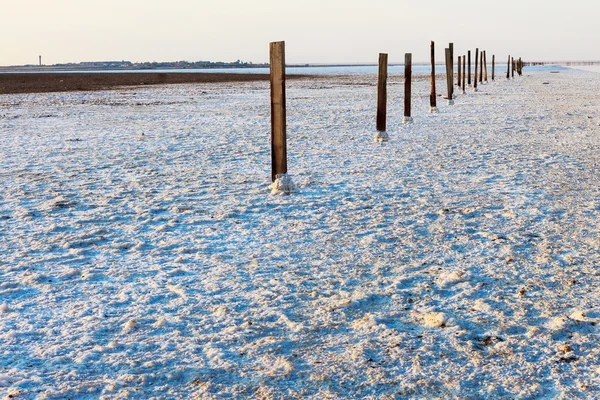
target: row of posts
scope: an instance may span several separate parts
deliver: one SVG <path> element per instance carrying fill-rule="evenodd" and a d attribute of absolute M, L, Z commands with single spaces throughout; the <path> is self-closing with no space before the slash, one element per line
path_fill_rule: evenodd
<path fill-rule="evenodd" d="M 285 77 L 285 42 L 270 42 L 271 119 L 272 189 L 274 193 L 280 192 L 285 193 L 291 192 L 295 188 L 287 173 L 286 114 Z M 472 81 L 471 66 L 471 49 L 464 55 L 458 57 L 457 85 L 466 94 L 466 85 L 474 87 L 472 91 L 476 92 L 478 83 L 488 83 L 487 62 L 487 52 L 475 49 L 475 62 Z M 387 116 L 387 84 L 388 54 L 380 52 L 378 68 L 376 132 L 375 140 L 380 142 L 389 140 L 386 132 Z M 411 115 L 412 79 L 412 53 L 406 53 L 404 64 L 404 114 L 402 122 L 408 124 L 414 122 Z M 447 92 L 447 105 L 454 105 L 454 46 L 452 42 L 445 50 L 445 57 Z M 435 71 L 435 42 L 431 41 L 430 113 L 438 112 L 437 101 Z M 506 79 L 514 78 L 515 74 L 522 75 L 523 63 L 521 59 L 516 60 L 509 55 L 507 65 Z M 492 56 L 491 80 L 495 81 L 495 68 L 496 62 L 495 55 Z"/>

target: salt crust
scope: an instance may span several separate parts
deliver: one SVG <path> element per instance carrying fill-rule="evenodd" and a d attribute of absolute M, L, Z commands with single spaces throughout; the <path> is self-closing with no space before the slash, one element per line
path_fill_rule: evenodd
<path fill-rule="evenodd" d="M 275 181 L 269 186 L 272 194 L 289 194 L 295 191 L 296 188 L 291 178 L 288 174 L 278 174 Z"/>
<path fill-rule="evenodd" d="M 374 140 L 376 142 L 385 142 L 389 141 L 389 135 L 384 131 L 378 131 L 375 133 Z"/>
<path fill-rule="evenodd" d="M 402 139 L 374 149 L 371 142 L 373 88 L 367 85 L 323 87 L 323 81 L 290 81 L 290 95 L 312 99 L 295 103 L 299 112 L 290 115 L 290 156 L 307 189 L 302 196 L 265 196 L 264 180 L 268 172 L 268 138 L 245 132 L 268 131 L 268 118 L 260 114 L 268 100 L 268 83 L 140 88 L 103 92 L 0 96 L 0 179 L 0 397 L 29 398 L 432 398 L 595 398 L 599 392 L 598 303 L 600 253 L 597 161 L 600 76 L 570 71 L 551 76 L 547 69 L 519 79 L 518 85 L 503 81 L 479 89 L 492 95 L 469 97 L 469 107 L 453 107 L 434 117 L 427 114 L 429 82 L 415 82 L 415 93 L 422 94 L 414 115 L 424 122 L 400 133 Z M 339 78 L 341 83 L 355 84 L 357 77 Z M 160 104 L 146 107 L 143 99 L 157 99 Z M 141 126 L 146 133 L 143 141 L 135 140 Z M 43 111 L 56 117 L 37 118 Z"/>

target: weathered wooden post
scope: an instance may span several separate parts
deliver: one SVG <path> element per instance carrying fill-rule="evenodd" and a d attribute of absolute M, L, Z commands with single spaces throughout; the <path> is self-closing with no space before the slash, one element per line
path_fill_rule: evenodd
<path fill-rule="evenodd" d="M 488 84 L 487 71 L 487 53 L 485 50 L 483 53 L 483 59 L 484 77 L 484 83 Z"/>
<path fill-rule="evenodd" d="M 286 129 L 286 104 L 285 83 L 286 79 L 285 68 L 285 43 L 284 41 L 270 43 L 270 73 L 271 95 L 271 125 L 272 129 L 271 136 L 272 176 L 272 184 L 270 187 L 273 193 L 289 193 L 295 189 L 290 177 L 287 174 L 287 152 Z"/>
<path fill-rule="evenodd" d="M 387 76 L 388 54 L 380 52 L 379 57 L 378 83 L 377 90 L 377 106 L 376 127 L 377 131 L 374 140 L 378 142 L 384 142 L 389 140 L 389 137 L 386 131 L 387 107 Z"/>
<path fill-rule="evenodd" d="M 522 66 L 523 66 L 522 62 L 522 58 L 520 56 L 518 63 L 519 68 L 518 72 L 519 76 L 522 76 Z"/>
<path fill-rule="evenodd" d="M 495 55 L 493 55 L 492 58 L 492 81 L 495 81 Z"/>
<path fill-rule="evenodd" d="M 466 93 L 465 89 L 466 73 L 466 57 L 464 54 L 462 57 L 463 60 L 462 65 L 462 94 L 464 94 Z"/>
<path fill-rule="evenodd" d="M 411 116 L 411 97 L 412 93 L 411 90 L 412 68 L 412 53 L 405 53 L 405 77 L 404 100 L 404 111 L 403 124 L 408 124 L 413 122 L 413 118 Z"/>
<path fill-rule="evenodd" d="M 479 83 L 483 83 L 483 56 L 484 52 L 483 49 L 480 53 L 479 68 L 480 68 L 479 73 Z"/>
<path fill-rule="evenodd" d="M 434 113 L 438 111 L 436 97 L 437 99 L 436 88 L 435 63 L 435 42 L 431 40 L 430 51 L 431 66 L 430 85 L 430 113 Z"/>
<path fill-rule="evenodd" d="M 515 64 L 514 57 L 511 58 L 512 64 L 512 73 L 511 73 L 513 80 L 514 78 L 515 68 Z"/>
<path fill-rule="evenodd" d="M 461 65 L 462 57 L 460 56 L 459 55 L 457 60 L 456 60 L 458 64 L 458 71 L 457 76 L 458 74 L 458 79 L 456 79 L 456 87 L 457 85 L 460 89 L 460 83 L 462 80 L 461 73 L 462 75 Z"/>
<path fill-rule="evenodd" d="M 454 47 L 453 43 L 449 43 L 450 54 L 451 62 L 451 84 L 452 82 L 451 91 L 451 97 L 449 98 L 453 99 L 454 97 L 454 86 L 453 82 L 454 76 Z"/>
<path fill-rule="evenodd" d="M 446 67 L 447 89 L 447 105 L 454 105 L 453 94 L 453 75 L 452 54 L 450 48 L 446 48 L 445 51 Z"/>
<path fill-rule="evenodd" d="M 480 49 L 476 48 L 475 59 L 474 78 L 473 91 L 476 92 L 477 90 L 477 72 L 478 66 L 479 50 Z"/>
<path fill-rule="evenodd" d="M 467 53 L 468 55 L 468 82 L 469 88 L 471 85 L 471 52 L 469 49 Z"/>

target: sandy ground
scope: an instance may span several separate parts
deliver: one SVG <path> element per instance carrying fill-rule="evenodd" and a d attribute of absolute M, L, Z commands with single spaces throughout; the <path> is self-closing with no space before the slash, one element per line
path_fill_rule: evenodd
<path fill-rule="evenodd" d="M 292 81 L 288 88 L 289 170 L 298 192 L 288 197 L 269 193 L 269 90 L 266 82 L 158 86 L 125 90 L 0 96 L 0 396 L 27 399 L 199 398 L 316 399 L 470 398 L 474 399 L 593 398 L 600 396 L 599 301 L 600 265 L 600 74 L 563 70 L 556 74 L 547 70 L 480 86 L 480 92 L 458 96 L 453 107 L 439 100 L 439 114 L 429 114 L 428 81 L 415 81 L 413 125 L 402 125 L 402 79 L 390 78 L 387 144 L 374 144 L 375 76 Z"/>

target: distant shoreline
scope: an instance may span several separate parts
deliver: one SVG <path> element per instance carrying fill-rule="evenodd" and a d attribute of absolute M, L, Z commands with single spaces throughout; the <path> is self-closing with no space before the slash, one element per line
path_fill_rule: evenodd
<path fill-rule="evenodd" d="M 0 73 L 0 95 L 6 94 L 62 92 L 75 91 L 88 91 L 109 90 L 122 87 L 167 84 L 200 83 L 239 82 L 264 81 L 269 81 L 269 74 L 215 73 L 161 73 L 151 72 L 129 73 L 112 72 L 108 73 L 77 73 L 73 72 L 25 73 Z M 295 79 L 309 77 L 302 75 L 288 75 L 286 79 Z"/>
<path fill-rule="evenodd" d="M 123 66 L 123 67 L 88 66 L 76 65 L 71 66 L 59 65 L 44 65 L 0 66 L 0 74 L 11 73 L 40 73 L 75 72 L 80 73 L 91 72 L 109 72 L 113 73 L 124 72 L 149 73 L 168 72 L 172 71 L 179 73 L 195 73 L 200 70 L 206 71 L 215 70 L 219 70 L 221 74 L 223 70 L 245 70 L 268 69 L 268 64 L 256 64 L 242 66 L 226 65 L 195 67 L 167 66 L 155 67 Z M 303 64 L 287 64 L 286 68 L 305 68 L 370 67 L 377 66 L 377 63 L 341 63 L 331 64 L 305 63 Z M 525 66 L 546 65 L 578 66 L 593 65 L 600 65 L 600 61 L 532 61 L 525 63 Z M 413 66 L 429 66 L 430 62 L 413 62 Z M 391 62 L 387 66 L 392 67 L 404 66 L 404 64 Z M 443 65 L 443 60 L 437 60 L 436 65 Z"/>

